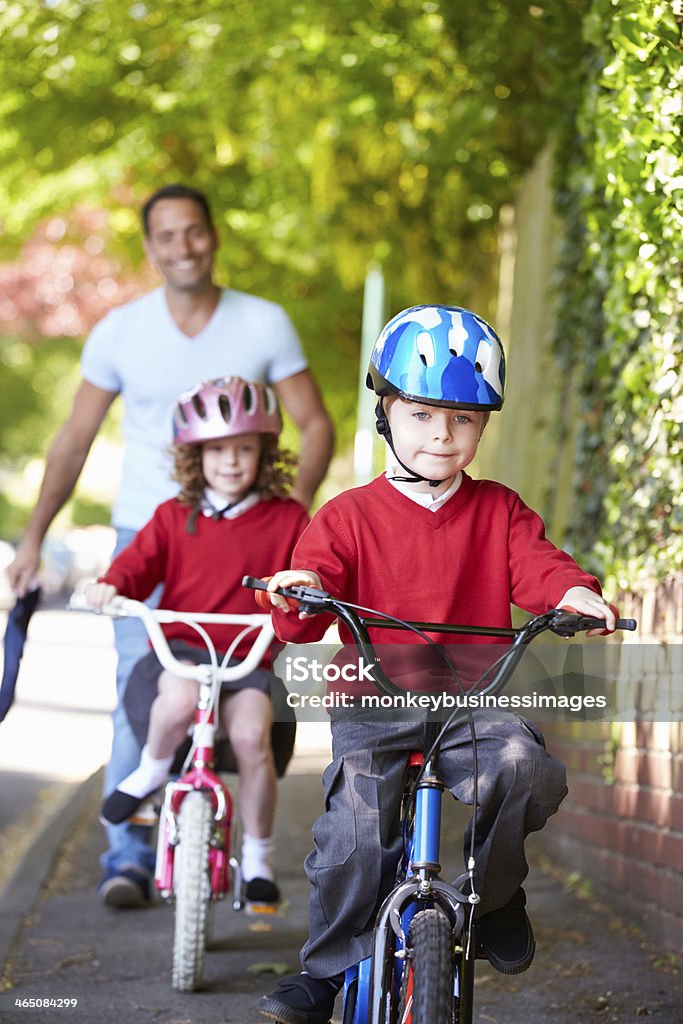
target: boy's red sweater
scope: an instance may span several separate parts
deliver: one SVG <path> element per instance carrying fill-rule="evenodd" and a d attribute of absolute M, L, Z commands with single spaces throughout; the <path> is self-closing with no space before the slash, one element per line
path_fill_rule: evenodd
<path fill-rule="evenodd" d="M 463 472 L 460 488 L 436 513 L 420 505 L 392 486 L 383 475 L 369 484 L 338 495 L 319 510 L 296 545 L 291 567 L 316 571 L 324 588 L 337 597 L 409 620 L 501 627 L 511 625 L 511 603 L 535 615 L 555 607 L 569 587 L 584 586 L 601 593 L 599 582 L 546 538 L 543 521 L 514 491 L 498 483 L 486 480 L 475 481 Z M 273 612 L 277 635 L 285 641 L 300 642 L 320 640 L 331 621 L 329 616 L 320 615 L 301 621 L 296 613 Z M 373 641 L 382 644 L 415 644 L 416 636 L 406 631 L 373 629 Z M 440 643 L 486 643 L 486 638 L 433 635 Z M 340 635 L 344 643 L 352 642 L 347 629 L 340 623 Z"/>

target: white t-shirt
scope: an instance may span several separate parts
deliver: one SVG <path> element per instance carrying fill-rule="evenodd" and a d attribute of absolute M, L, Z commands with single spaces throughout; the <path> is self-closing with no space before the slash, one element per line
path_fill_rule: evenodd
<path fill-rule="evenodd" d="M 178 395 L 201 380 L 234 375 L 273 384 L 304 370 L 308 366 L 293 324 L 279 305 L 264 299 L 230 289 L 224 290 L 209 323 L 192 339 L 179 330 L 169 311 L 163 287 L 145 296 L 111 311 L 91 332 L 82 351 L 81 368 L 83 379 L 104 390 L 121 393 L 125 404 L 123 427 L 125 445 L 122 476 L 111 519 L 115 526 L 138 529 L 148 521 L 157 505 L 177 493 L 177 485 L 170 479 L 171 463 L 167 450 L 172 441 L 172 410 Z"/>

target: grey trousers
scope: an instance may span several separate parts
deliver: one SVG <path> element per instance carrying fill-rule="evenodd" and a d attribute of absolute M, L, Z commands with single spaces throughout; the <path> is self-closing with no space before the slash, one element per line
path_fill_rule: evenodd
<path fill-rule="evenodd" d="M 333 760 L 322 775 L 326 810 L 313 827 L 314 849 L 305 860 L 305 871 L 312 886 L 309 908 L 309 937 L 301 952 L 302 967 L 314 977 L 329 977 L 370 955 L 374 918 L 379 904 L 392 888 L 401 851 L 398 823 L 404 775 L 409 753 L 422 747 L 423 724 L 414 718 L 406 721 L 363 722 L 332 719 Z M 497 711 L 475 713 L 478 759 L 478 808 L 475 844 L 477 890 L 482 896 L 479 914 L 503 907 L 522 884 L 528 872 L 523 840 L 529 832 L 541 829 L 567 794 L 565 767 L 546 751 L 542 735 L 534 724 L 518 716 Z M 438 769 L 446 786 L 459 801 L 473 804 L 472 741 L 469 725 L 464 720 L 450 727 L 442 743 Z M 465 849 L 469 851 L 471 822 L 464 836 Z"/>

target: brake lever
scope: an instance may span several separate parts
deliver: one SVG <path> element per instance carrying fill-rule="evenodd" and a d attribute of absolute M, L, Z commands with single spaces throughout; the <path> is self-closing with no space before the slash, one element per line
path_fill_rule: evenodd
<path fill-rule="evenodd" d="M 571 612 L 558 608 L 549 626 L 550 630 L 559 636 L 566 638 L 574 637 L 581 627 L 581 620 L 586 617 L 580 615 L 579 613 Z"/>

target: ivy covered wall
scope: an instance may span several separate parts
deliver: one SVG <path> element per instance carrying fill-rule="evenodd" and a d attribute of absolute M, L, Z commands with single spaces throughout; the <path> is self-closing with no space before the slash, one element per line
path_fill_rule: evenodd
<path fill-rule="evenodd" d="M 586 7 L 582 28 L 587 54 L 577 84 L 576 116 L 565 121 L 557 144 L 555 184 L 558 208 L 564 224 L 563 241 L 554 281 L 556 308 L 554 350 L 568 388 L 578 386 L 575 499 L 565 539 L 584 562 L 617 587 L 635 587 L 643 576 L 660 578 L 683 564 L 683 492 L 681 356 L 683 348 L 683 54 L 681 47 L 682 6 L 679 1 L 646 3 L 635 0 L 595 0 Z"/>

